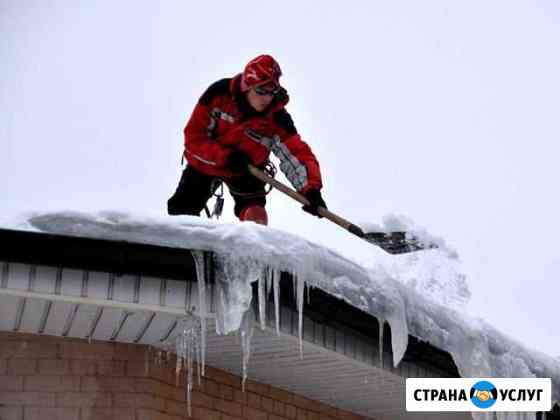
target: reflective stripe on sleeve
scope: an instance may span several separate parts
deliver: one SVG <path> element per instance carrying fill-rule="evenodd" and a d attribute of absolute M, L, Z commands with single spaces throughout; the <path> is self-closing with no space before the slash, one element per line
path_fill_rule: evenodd
<path fill-rule="evenodd" d="M 274 154 L 280 161 L 280 169 L 293 186 L 298 190 L 302 190 L 308 183 L 307 169 L 290 151 L 284 143 L 283 143 L 278 135 L 271 137 L 264 136 L 251 129 L 247 129 L 245 133 L 249 138 L 264 146 Z"/>

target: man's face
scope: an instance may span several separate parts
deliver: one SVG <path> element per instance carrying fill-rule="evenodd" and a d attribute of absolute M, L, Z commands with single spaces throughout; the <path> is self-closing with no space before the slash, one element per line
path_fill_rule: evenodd
<path fill-rule="evenodd" d="M 247 93 L 247 99 L 251 106 L 258 112 L 262 112 L 269 106 L 278 90 L 278 86 L 272 83 L 251 87 Z"/>

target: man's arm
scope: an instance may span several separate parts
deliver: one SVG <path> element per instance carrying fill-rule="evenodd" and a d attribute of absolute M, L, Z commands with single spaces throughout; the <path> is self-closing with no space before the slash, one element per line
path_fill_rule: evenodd
<path fill-rule="evenodd" d="M 210 86 L 200 98 L 184 130 L 185 155 L 188 160 L 194 159 L 212 166 L 223 167 L 230 152 L 230 150 L 219 143 L 211 137 L 214 121 L 210 114 L 211 101 L 217 96 L 222 94 L 228 91 L 229 79 L 223 79 Z"/>
<path fill-rule="evenodd" d="M 291 117 L 289 113 L 284 109 L 277 112 L 273 115 L 273 120 L 282 130 L 281 143 L 274 148 L 273 152 L 280 160 L 280 168 L 294 187 L 300 192 L 304 194 L 311 190 L 320 190 L 322 187 L 322 180 L 320 166 L 314 154 L 308 144 L 299 135 Z"/>
<path fill-rule="evenodd" d="M 185 155 L 188 160 L 195 159 L 212 166 L 223 167 L 226 159 L 229 153 L 228 149 L 223 146 L 209 136 L 209 127 L 211 123 L 211 119 L 208 110 L 205 106 L 198 103 L 195 108 L 184 130 Z"/>

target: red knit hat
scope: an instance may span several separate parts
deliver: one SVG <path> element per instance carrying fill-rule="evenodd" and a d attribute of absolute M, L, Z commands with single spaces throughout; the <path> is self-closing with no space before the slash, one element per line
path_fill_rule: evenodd
<path fill-rule="evenodd" d="M 241 90 L 246 91 L 252 87 L 269 82 L 272 82 L 279 86 L 279 79 L 282 73 L 279 65 L 273 57 L 269 55 L 260 55 L 248 63 L 245 68 L 241 78 Z"/>

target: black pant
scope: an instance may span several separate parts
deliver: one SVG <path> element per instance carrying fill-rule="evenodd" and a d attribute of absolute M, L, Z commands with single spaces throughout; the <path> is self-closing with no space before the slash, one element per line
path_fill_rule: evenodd
<path fill-rule="evenodd" d="M 168 201 L 168 215 L 194 215 L 198 216 L 214 193 L 213 188 L 216 184 L 212 181 L 220 179 L 218 178 L 206 175 L 188 165 L 183 172 L 178 186 L 174 194 Z M 241 211 L 245 208 L 254 205 L 265 206 L 266 202 L 265 191 L 265 184 L 250 174 L 233 178 L 227 180 L 227 184 L 235 203 L 234 211 L 236 216 L 239 217 Z"/>

